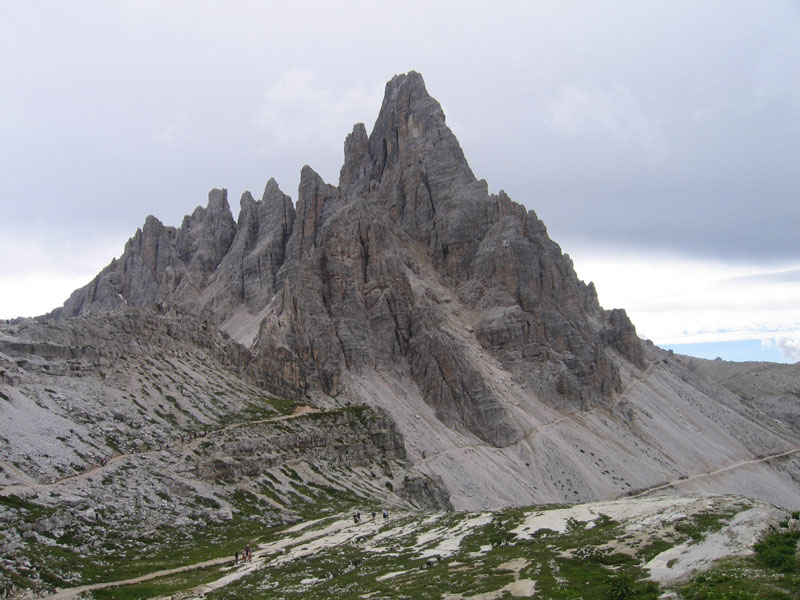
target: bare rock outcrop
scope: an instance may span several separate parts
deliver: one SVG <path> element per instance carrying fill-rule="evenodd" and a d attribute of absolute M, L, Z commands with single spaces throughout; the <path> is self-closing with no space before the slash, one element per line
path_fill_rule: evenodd
<path fill-rule="evenodd" d="M 242 305 L 251 313 L 259 313 L 278 289 L 277 274 L 285 259 L 287 242 L 293 228 L 295 219 L 295 209 L 290 197 L 282 192 L 274 178 L 267 182 L 261 201 L 256 201 L 248 191 L 243 194 L 236 232 L 228 250 L 221 260 L 213 279 L 203 293 L 204 305 L 212 314 L 224 314 Z"/>
<path fill-rule="evenodd" d="M 124 308 L 178 307 L 220 322 L 241 305 L 254 314 L 262 309 L 277 289 L 277 273 L 284 261 L 287 242 L 294 225 L 295 211 L 289 196 L 284 194 L 272 178 L 267 184 L 261 201 L 255 201 L 250 193 L 243 194 L 238 224 L 233 218 L 227 199 L 227 190 L 211 190 L 206 208 L 197 207 L 193 213 L 185 217 L 180 228 L 166 226 L 153 216 L 148 217 L 143 227 L 128 241 L 120 258 L 114 260 L 88 285 L 74 292 L 61 308 L 47 316 L 67 318 L 91 311 L 103 311 Z"/>

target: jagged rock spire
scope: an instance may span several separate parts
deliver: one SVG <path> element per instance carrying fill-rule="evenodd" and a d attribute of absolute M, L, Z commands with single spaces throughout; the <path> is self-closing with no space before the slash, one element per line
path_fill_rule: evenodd
<path fill-rule="evenodd" d="M 445 116 L 440 104 L 428 94 L 422 75 L 412 71 L 405 75 L 397 75 L 387 83 L 383 103 L 369 139 L 370 154 L 373 161 L 373 175 L 379 182 L 384 176 L 396 178 L 396 170 L 403 170 L 419 165 L 434 181 L 440 179 L 459 185 L 473 183 L 475 179 L 456 138 L 445 122 Z"/>

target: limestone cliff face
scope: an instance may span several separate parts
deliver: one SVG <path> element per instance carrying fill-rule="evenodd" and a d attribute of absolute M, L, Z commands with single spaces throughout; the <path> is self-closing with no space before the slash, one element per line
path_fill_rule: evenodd
<path fill-rule="evenodd" d="M 238 223 L 233 219 L 227 199 L 227 190 L 211 190 L 206 208 L 197 207 L 191 215 L 185 217 L 180 228 L 165 226 L 153 216 L 148 216 L 144 225 L 128 242 L 121 257 L 112 261 L 90 284 L 74 292 L 61 308 L 48 315 L 66 319 L 91 311 L 111 310 L 123 307 L 148 308 L 155 306 L 176 306 L 195 312 L 213 320 L 222 321 L 234 310 L 241 306 L 254 313 L 262 310 L 277 289 L 277 273 L 285 259 L 287 242 L 295 222 L 295 210 L 290 198 L 281 191 L 274 179 L 269 179 L 261 201 L 256 201 L 249 192 L 243 193 Z"/>
<path fill-rule="evenodd" d="M 535 394 L 572 408 L 590 408 L 621 389 L 617 363 L 621 358 L 641 367 L 643 350 L 624 311 L 605 311 L 599 307 L 593 287 L 578 281 L 570 261 L 548 237 L 543 223 L 504 194 L 490 195 L 485 182 L 476 180 L 436 101 L 428 95 L 421 77 L 413 72 L 388 82 L 383 106 L 370 137 L 359 124 L 347 138 L 338 189 L 323 184 L 317 175 L 304 168 L 298 203 L 298 224 L 289 243 L 283 292 L 275 307 L 275 318 L 263 321 L 257 348 L 267 356 L 276 345 L 295 354 L 297 369 L 289 370 L 296 388 L 311 380 L 329 395 L 341 393 L 343 374 L 373 369 L 408 373 L 440 420 L 451 428 L 468 431 L 496 447 L 516 442 L 522 433 L 463 341 L 464 334 L 477 342 Z M 286 352 L 278 352 L 274 371 L 286 371 Z M 453 318 L 457 313 L 469 313 L 469 319 Z"/>
<path fill-rule="evenodd" d="M 387 85 L 383 105 L 371 134 L 359 123 L 345 141 L 345 156 L 338 187 L 326 183 L 309 166 L 302 169 L 296 209 L 271 179 L 260 202 L 244 194 L 238 223 L 232 219 L 225 191 L 212 190 L 207 208 L 198 208 L 178 229 L 166 227 L 151 216 L 126 246 L 124 253 L 52 315 L 65 317 L 123 306 L 177 305 L 226 326 L 226 320 L 249 323 L 253 351 L 265 385 L 284 395 L 302 395 L 316 389 L 332 397 L 344 393 L 351 377 L 379 372 L 414 384 L 442 424 L 500 448 L 517 442 L 524 434 L 479 355 L 484 353 L 536 399 L 578 411 L 606 402 L 621 389 L 620 363 L 643 367 L 642 347 L 624 311 L 605 311 L 600 307 L 593 287 L 578 280 L 569 259 L 548 236 L 542 221 L 504 194 L 489 195 L 486 182 L 475 178 L 438 102 L 428 94 L 421 76 L 413 72 L 393 78 Z"/>
<path fill-rule="evenodd" d="M 242 304 L 250 313 L 257 313 L 265 306 L 278 289 L 277 274 L 285 259 L 287 242 L 293 228 L 295 219 L 295 210 L 290 197 L 282 192 L 274 179 L 269 179 L 260 202 L 256 201 L 248 191 L 241 197 L 241 209 L 233 238 L 227 251 L 220 261 L 213 280 L 203 294 L 206 306 L 214 314 L 234 309 Z"/>

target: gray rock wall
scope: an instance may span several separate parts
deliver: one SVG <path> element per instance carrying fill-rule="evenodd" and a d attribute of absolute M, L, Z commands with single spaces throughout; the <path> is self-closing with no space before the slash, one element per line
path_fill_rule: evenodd
<path fill-rule="evenodd" d="M 621 390 L 620 361 L 643 367 L 641 345 L 624 311 L 604 311 L 598 304 L 594 287 L 577 280 L 571 261 L 549 237 L 542 222 L 502 192 L 490 196 L 485 181 L 476 180 L 438 102 L 428 94 L 421 76 L 413 72 L 393 78 L 387 85 L 383 105 L 370 135 L 360 123 L 347 138 L 338 187 L 326 183 L 308 166 L 302 168 L 296 209 L 274 180 L 268 182 L 261 202 L 244 193 L 237 223 L 231 215 L 225 190 L 211 190 L 207 207 L 196 209 L 178 229 L 167 227 L 151 216 L 126 246 L 125 252 L 84 288 L 75 292 L 52 316 L 65 317 L 126 307 L 177 307 L 217 323 L 252 332 L 253 367 L 261 384 L 282 395 L 300 397 L 316 389 L 334 398 L 344 392 L 348 375 L 386 369 L 415 383 L 444 425 L 500 447 L 517 442 L 522 432 L 465 340 L 475 341 L 523 385 L 551 404 L 579 410 L 607 402 Z"/>

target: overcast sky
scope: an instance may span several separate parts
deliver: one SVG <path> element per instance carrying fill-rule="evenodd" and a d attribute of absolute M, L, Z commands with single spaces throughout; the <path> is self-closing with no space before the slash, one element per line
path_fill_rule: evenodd
<path fill-rule="evenodd" d="M 645 2 L 323 2 L 73 1 L 68 3 L 0 0 L 0 180 L 3 184 L 0 226 L 0 317 L 37 315 L 57 306 L 122 251 L 124 243 L 151 213 L 172 226 L 205 200 L 211 187 L 226 187 L 235 216 L 244 189 L 259 196 L 271 176 L 295 199 L 301 165 L 310 164 L 329 182 L 337 183 L 345 136 L 355 122 L 374 123 L 387 79 L 412 69 L 423 73 L 429 92 L 440 101 L 476 175 L 538 213 L 554 238 L 573 258 L 580 278 L 595 281 L 603 306 L 627 308 L 641 336 L 663 345 L 724 344 L 718 348 L 752 348 L 752 358 L 800 361 L 800 167 L 800 3 L 795 1 Z"/>

